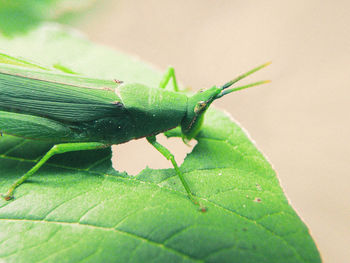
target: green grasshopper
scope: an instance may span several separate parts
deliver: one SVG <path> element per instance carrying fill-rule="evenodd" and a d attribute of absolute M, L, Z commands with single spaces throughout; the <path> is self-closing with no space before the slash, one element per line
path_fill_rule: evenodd
<path fill-rule="evenodd" d="M 30 76 L 23 73 L 16 73 L 0 70 L 0 133 L 31 139 L 52 142 L 54 146 L 26 173 L 12 184 L 7 193 L 2 195 L 6 201 L 12 199 L 14 190 L 30 177 L 54 155 L 75 151 L 92 150 L 109 147 L 114 144 L 120 144 L 135 139 L 146 137 L 147 141 L 152 145 L 166 158 L 170 160 L 190 200 L 195 204 L 199 204 L 197 201 L 170 151 L 156 141 L 156 135 L 180 126 L 182 134 L 183 141 L 186 142 L 196 137 L 202 126 L 204 114 L 212 102 L 232 92 L 266 83 L 269 81 L 261 81 L 229 89 L 233 84 L 268 65 L 268 62 L 247 72 L 219 87 L 215 86 L 190 96 L 180 93 L 173 68 L 169 68 L 159 85 L 159 88 L 152 88 L 139 84 L 126 84 L 116 81 L 115 87 L 93 87 L 76 85 Z M 174 91 L 165 89 L 171 79 L 173 83 Z"/>

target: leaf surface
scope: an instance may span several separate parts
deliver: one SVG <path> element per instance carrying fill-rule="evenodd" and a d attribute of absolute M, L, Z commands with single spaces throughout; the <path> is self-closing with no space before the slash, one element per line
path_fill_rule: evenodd
<path fill-rule="evenodd" d="M 180 182 L 173 169 L 156 170 L 147 168 L 135 177 L 112 170 L 110 149 L 64 154 L 53 158 L 26 183 L 19 187 L 15 193 L 16 199 L 9 202 L 0 200 L 0 260 L 6 262 L 247 262 L 320 262 L 318 251 L 306 227 L 287 201 L 271 166 L 238 125 L 233 122 L 230 117 L 219 111 L 212 109 L 206 115 L 204 127 L 197 137 L 198 143 L 181 166 L 193 192 L 208 209 L 205 213 L 199 211 L 188 199 Z M 107 79 L 117 78 L 127 82 L 139 82 L 157 87 L 161 77 L 160 73 L 148 65 L 130 57 L 107 48 L 92 44 L 87 40 L 59 27 L 51 26 L 42 28 L 24 37 L 9 40 L 0 38 L 0 44 L 9 57 L 3 66 L 13 70 L 20 70 L 19 66 L 33 69 L 33 66 L 7 62 L 15 57 L 27 57 L 32 65 L 37 60 L 46 70 L 38 69 L 39 74 L 65 79 L 65 75 L 57 74 L 63 68 L 86 76 Z M 4 135 L 0 140 L 0 191 L 5 192 L 11 183 L 27 171 L 52 146 L 42 142 L 35 142 Z M 167 134 L 176 137 L 176 130 Z M 91 80 L 95 85 L 100 80 Z M 67 82 L 72 79 L 67 74 Z"/>
<path fill-rule="evenodd" d="M 40 24 L 40 22 L 58 20 L 67 20 L 75 12 L 83 10 L 90 6 L 94 0 L 81 0 L 77 1 L 57 0 L 1 0 L 0 3 L 0 33 L 4 34 L 8 36 L 13 36 L 22 33 L 24 33 Z"/>

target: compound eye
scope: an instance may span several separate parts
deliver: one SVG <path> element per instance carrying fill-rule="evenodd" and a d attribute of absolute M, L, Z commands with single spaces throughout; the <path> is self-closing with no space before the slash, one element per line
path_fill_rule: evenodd
<path fill-rule="evenodd" d="M 195 107 L 194 111 L 197 113 L 201 111 L 206 107 L 207 103 L 208 102 L 202 101 L 200 101 L 200 103 L 199 101 Z"/>

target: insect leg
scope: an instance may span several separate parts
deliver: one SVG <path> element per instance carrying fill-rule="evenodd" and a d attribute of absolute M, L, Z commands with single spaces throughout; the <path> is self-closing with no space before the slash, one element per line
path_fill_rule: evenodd
<path fill-rule="evenodd" d="M 202 211 L 206 211 L 206 208 L 201 205 L 196 199 L 193 195 L 183 175 L 176 162 L 173 154 L 166 148 L 162 145 L 156 141 L 156 137 L 154 136 L 149 136 L 151 137 L 146 137 L 147 141 L 153 146 L 167 159 L 171 161 L 172 165 L 173 165 L 177 175 L 179 176 L 180 180 L 186 191 L 190 200 L 195 204 L 200 206 L 200 210 Z"/>
<path fill-rule="evenodd" d="M 66 143 L 54 145 L 29 171 L 12 184 L 6 194 L 2 194 L 2 196 L 5 200 L 9 200 L 13 198 L 13 193 L 16 188 L 23 183 L 30 177 L 54 155 L 69 152 L 85 150 L 93 150 L 103 148 L 105 148 L 109 146 L 101 143 L 91 142 L 88 142 L 84 143 Z"/>
<path fill-rule="evenodd" d="M 165 89 L 171 78 L 172 78 L 173 82 L 173 85 L 174 89 L 176 92 L 179 91 L 179 90 L 175 74 L 175 71 L 173 67 L 169 67 L 167 71 L 163 77 L 159 85 L 159 88 L 164 89 Z"/>

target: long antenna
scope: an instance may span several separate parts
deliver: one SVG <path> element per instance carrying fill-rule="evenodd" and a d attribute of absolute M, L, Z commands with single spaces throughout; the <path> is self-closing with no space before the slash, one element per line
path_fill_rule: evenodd
<path fill-rule="evenodd" d="M 267 62 L 267 63 L 261 65 L 243 74 L 228 82 L 222 86 L 221 87 L 222 90 L 226 89 L 231 86 L 235 83 L 244 78 L 248 76 L 265 67 L 271 64 L 271 62 Z M 261 82 L 260 84 L 262 84 Z M 255 84 L 254 86 L 256 86 Z"/>
<path fill-rule="evenodd" d="M 272 81 L 268 80 L 262 80 L 264 81 L 260 81 L 249 84 L 226 90 L 217 95 L 215 99 L 221 98 L 221 97 L 230 93 L 233 92 L 245 89 L 256 86 L 263 84 L 269 83 Z"/>

